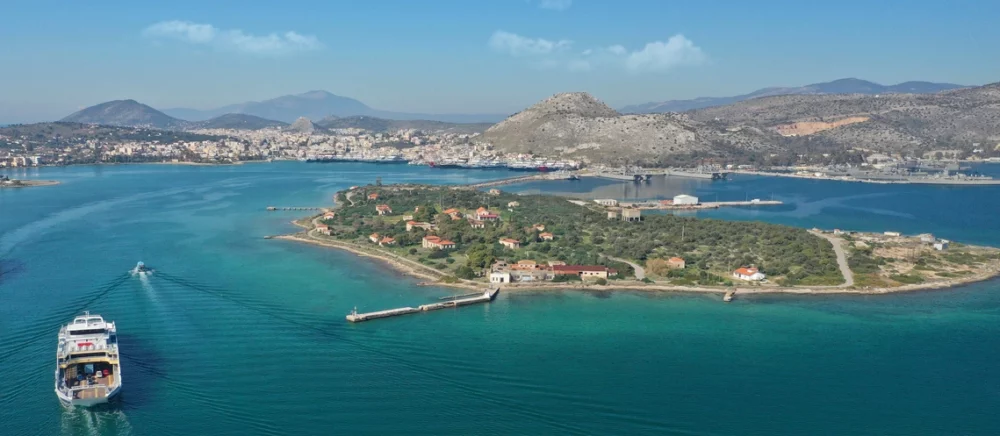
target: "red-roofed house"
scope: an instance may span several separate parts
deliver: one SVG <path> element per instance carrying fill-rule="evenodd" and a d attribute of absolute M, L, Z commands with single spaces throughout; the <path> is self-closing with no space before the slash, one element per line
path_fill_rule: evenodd
<path fill-rule="evenodd" d="M 459 210 L 455 208 L 450 208 L 448 209 L 443 211 L 443 213 L 450 216 L 453 220 L 457 220 L 462 218 L 463 216 L 462 212 Z"/>
<path fill-rule="evenodd" d="M 378 243 L 379 239 L 380 241 L 380 236 L 378 233 L 374 233 L 369 236 L 369 240 L 373 243 Z"/>
<path fill-rule="evenodd" d="M 766 275 L 760 272 L 757 268 L 753 267 L 742 267 L 734 271 L 733 276 L 735 278 L 746 281 L 760 281 L 765 279 Z"/>
<path fill-rule="evenodd" d="M 480 229 L 485 228 L 485 224 L 483 221 L 479 220 L 470 219 L 469 222 L 471 227 L 474 228 Z"/>
<path fill-rule="evenodd" d="M 425 236 L 422 241 L 422 248 L 443 250 L 444 249 L 451 249 L 455 248 L 456 244 L 451 241 L 442 239 L 437 236 Z"/>
<path fill-rule="evenodd" d="M 396 244 L 396 242 L 394 238 L 390 237 L 385 237 L 380 240 L 378 244 L 381 246 L 397 245 Z"/>
<path fill-rule="evenodd" d="M 516 249 L 520 248 L 520 243 L 518 240 L 509 238 L 501 238 L 499 241 L 500 245 L 501 244 L 505 247 L 511 249 Z"/>
<path fill-rule="evenodd" d="M 376 206 L 376 210 L 379 216 L 380 215 L 388 215 L 392 213 L 392 209 L 386 204 L 381 204 Z"/>
<path fill-rule="evenodd" d="M 552 268 L 554 275 L 576 275 L 584 279 L 592 278 L 595 279 L 600 278 L 607 279 L 608 277 L 617 275 L 617 271 L 608 267 L 599 265 L 554 265 Z"/>
<path fill-rule="evenodd" d="M 315 225 L 315 227 L 318 232 L 321 233 L 329 235 L 330 231 L 329 226 L 325 224 L 320 223 Z"/>
<path fill-rule="evenodd" d="M 686 265 L 685 259 L 678 257 L 671 257 L 667 262 L 669 267 L 675 269 L 684 269 Z"/>
<path fill-rule="evenodd" d="M 540 240 L 545 241 L 551 241 L 554 239 L 554 235 L 548 232 L 544 232 L 540 234 L 539 235 Z"/>
<path fill-rule="evenodd" d="M 374 193 L 370 193 L 367 198 L 370 200 L 377 200 L 379 197 L 379 193 L 375 192 Z"/>

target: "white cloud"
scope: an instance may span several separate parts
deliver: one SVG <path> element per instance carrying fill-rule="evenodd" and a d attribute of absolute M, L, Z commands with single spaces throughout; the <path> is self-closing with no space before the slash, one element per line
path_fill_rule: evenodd
<path fill-rule="evenodd" d="M 272 33 L 265 35 L 254 35 L 246 33 L 238 29 L 225 30 L 217 28 L 210 24 L 202 24 L 185 21 L 164 21 L 152 25 L 143 30 L 143 35 L 150 38 L 165 39 L 172 39 L 192 44 L 213 46 L 219 49 L 254 54 L 275 55 L 320 49 L 323 45 L 313 36 L 303 35 L 293 31 L 282 33 Z"/>
<path fill-rule="evenodd" d="M 491 37 L 489 41 L 490 47 L 496 51 L 514 56 L 531 56 L 546 55 L 570 47 L 572 42 L 568 40 L 553 41 L 540 38 L 529 38 L 512 33 L 503 31 L 496 31 Z"/>
<path fill-rule="evenodd" d="M 572 4 L 572 0 L 541 0 L 539 3 L 539 8 L 552 10 L 561 11 L 568 9 Z"/>
<path fill-rule="evenodd" d="M 617 44 L 601 47 L 588 48 L 578 52 L 565 50 L 573 44 L 568 40 L 555 41 L 538 38 L 526 37 L 503 31 L 496 31 L 490 39 L 489 44 L 495 51 L 517 57 L 522 56 L 533 56 L 532 63 L 546 69 L 560 68 L 576 72 L 589 71 L 601 68 L 619 69 L 635 73 L 668 71 L 677 67 L 701 65 L 708 60 L 708 56 L 690 40 L 679 34 L 671 37 L 665 42 L 655 41 L 645 44 L 641 49 L 630 51 L 624 46 Z"/>
<path fill-rule="evenodd" d="M 629 53 L 625 62 L 626 67 L 632 71 L 663 71 L 682 66 L 700 65 L 706 61 L 707 57 L 699 47 L 682 35 L 678 34 L 671 37 L 666 42 L 658 41 L 647 43 L 643 49 Z"/>

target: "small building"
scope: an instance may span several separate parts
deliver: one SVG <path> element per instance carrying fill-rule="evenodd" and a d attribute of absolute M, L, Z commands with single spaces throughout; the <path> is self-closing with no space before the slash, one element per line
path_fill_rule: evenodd
<path fill-rule="evenodd" d="M 454 208 L 450 208 L 444 211 L 443 212 L 443 213 L 450 216 L 452 220 L 458 220 L 462 218 L 463 216 L 462 212 L 459 210 Z"/>
<path fill-rule="evenodd" d="M 520 243 L 518 240 L 509 238 L 501 238 L 499 241 L 500 244 L 507 248 L 512 249 L 520 249 Z"/>
<path fill-rule="evenodd" d="M 552 233 L 546 232 L 542 232 L 544 233 L 539 234 L 539 239 L 543 241 L 551 241 L 554 239 L 554 235 Z"/>
<path fill-rule="evenodd" d="M 521 204 L 517 201 L 512 201 L 507 204 L 508 209 L 509 208 L 513 208 L 521 206 L 519 205 Z"/>
<path fill-rule="evenodd" d="M 373 193 L 371 193 L 367 195 L 368 200 L 377 200 L 379 197 L 379 193 L 375 192 Z"/>
<path fill-rule="evenodd" d="M 390 237 L 384 237 L 379 241 L 378 245 L 383 246 L 389 246 L 396 245 L 396 242 L 394 238 Z"/>
<path fill-rule="evenodd" d="M 386 204 L 381 204 L 376 206 L 376 211 L 378 215 L 382 216 L 386 215 L 390 215 L 392 213 L 392 209 Z"/>
<path fill-rule="evenodd" d="M 553 266 L 557 266 L 566 265 L 565 261 L 551 260 L 546 263 L 551 267 Z"/>
<path fill-rule="evenodd" d="M 491 271 L 498 272 L 507 271 L 509 267 L 509 266 L 506 261 L 507 260 L 497 259 L 495 261 L 491 267 Z"/>
<path fill-rule="evenodd" d="M 510 266 L 510 269 L 515 270 L 534 270 L 540 267 L 536 261 L 528 259 L 518 261 L 515 265 Z"/>
<path fill-rule="evenodd" d="M 497 284 L 511 283 L 511 277 L 510 273 L 506 272 L 492 272 L 489 277 L 490 279 L 490 283 Z"/>
<path fill-rule="evenodd" d="M 494 196 L 498 196 L 501 194 L 501 190 L 496 188 L 492 188 L 487 192 L 491 195 Z"/>
<path fill-rule="evenodd" d="M 369 240 L 373 243 L 378 243 L 379 239 L 380 241 L 380 236 L 378 233 L 374 233 L 369 236 Z"/>
<path fill-rule="evenodd" d="M 901 233 L 899 232 L 891 231 L 888 231 L 884 232 L 885 237 L 886 236 L 895 237 L 900 237 L 901 235 Z"/>
<path fill-rule="evenodd" d="M 846 233 L 839 229 L 834 229 L 833 232 L 834 235 L 841 235 Z"/>
<path fill-rule="evenodd" d="M 576 275 L 583 279 L 597 279 L 601 278 L 606 279 L 617 274 L 616 270 L 600 265 L 557 265 L 552 267 L 553 275 Z"/>
<path fill-rule="evenodd" d="M 324 212 L 323 219 L 326 220 L 327 220 L 335 218 L 335 212 L 326 212 L 325 214 Z"/>
<path fill-rule="evenodd" d="M 641 221 L 641 209 L 633 209 L 622 209 L 621 214 L 621 220 L 628 222 L 637 222 Z"/>
<path fill-rule="evenodd" d="M 948 249 L 950 242 L 950 241 L 942 239 L 934 243 L 933 246 L 935 250 L 942 251 Z"/>
<path fill-rule="evenodd" d="M 611 207 L 617 206 L 618 205 L 618 201 L 614 199 L 595 199 L 594 202 L 602 206 Z"/>
<path fill-rule="evenodd" d="M 455 243 L 451 241 L 443 239 L 437 236 L 425 236 L 422 241 L 422 248 L 442 250 L 447 249 L 452 249 L 456 247 Z"/>
<path fill-rule="evenodd" d="M 698 197 L 693 196 L 685 194 L 681 194 L 673 197 L 673 205 L 696 205 L 700 203 Z"/>
<path fill-rule="evenodd" d="M 927 243 L 932 244 L 936 242 L 936 239 L 932 234 L 926 233 L 924 234 L 919 235 L 920 241 L 923 243 Z"/>
<path fill-rule="evenodd" d="M 678 257 L 673 257 L 668 259 L 667 263 L 669 268 L 676 269 L 684 269 L 686 266 L 685 259 Z"/>
<path fill-rule="evenodd" d="M 542 232 L 544 232 L 546 227 L 542 224 L 536 224 L 532 226 L 532 230 Z"/>
<path fill-rule="evenodd" d="M 614 210 L 611 210 L 607 211 L 607 219 L 610 220 L 617 220 L 619 215 L 618 211 Z"/>
<path fill-rule="evenodd" d="M 407 221 L 406 226 L 406 230 L 407 232 L 411 231 L 415 228 L 420 228 L 426 230 L 424 231 L 429 231 L 435 228 L 433 224 L 425 222 L 419 222 L 410 220 L 412 221 Z"/>
<path fill-rule="evenodd" d="M 318 232 L 323 234 L 330 235 L 330 230 L 328 225 L 320 223 L 321 224 L 317 224 L 315 228 Z"/>
<path fill-rule="evenodd" d="M 467 221 L 469 221 L 471 227 L 477 229 L 481 229 L 485 228 L 485 222 L 480 220 L 472 219 L 471 219 Z"/>
<path fill-rule="evenodd" d="M 733 272 L 733 277 L 741 280 L 748 281 L 760 281 L 765 279 L 766 275 L 760 272 L 757 268 L 753 267 L 741 267 Z"/>

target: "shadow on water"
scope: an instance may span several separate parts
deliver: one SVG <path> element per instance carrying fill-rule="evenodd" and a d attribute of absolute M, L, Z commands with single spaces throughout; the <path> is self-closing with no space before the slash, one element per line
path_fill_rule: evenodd
<path fill-rule="evenodd" d="M 122 390 L 117 399 L 121 409 L 126 411 L 140 408 L 148 404 L 152 398 L 156 388 L 154 384 L 154 380 L 167 378 L 168 374 L 162 365 L 163 357 L 149 344 L 135 335 L 119 333 L 119 341 L 122 351 L 123 383 Z"/>
<path fill-rule="evenodd" d="M 25 263 L 11 259 L 4 259 L 0 258 L 0 284 L 3 284 L 5 280 L 8 280 L 15 275 L 25 271 Z"/>

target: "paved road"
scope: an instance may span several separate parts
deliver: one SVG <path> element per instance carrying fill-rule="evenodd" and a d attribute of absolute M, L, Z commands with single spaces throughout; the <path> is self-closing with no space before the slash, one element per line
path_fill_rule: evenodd
<path fill-rule="evenodd" d="M 809 231 L 812 233 L 824 238 L 831 242 L 837 258 L 838 265 L 846 283 L 839 286 L 840 287 L 850 287 L 854 285 L 854 281 L 853 274 L 849 267 L 845 250 L 842 245 L 843 240 L 827 234 Z"/>
<path fill-rule="evenodd" d="M 635 274 L 637 280 L 641 280 L 645 278 L 645 272 L 643 267 L 633 262 L 620 258 L 609 256 L 601 255 L 615 261 L 624 263 L 628 264 L 634 268 Z"/>

